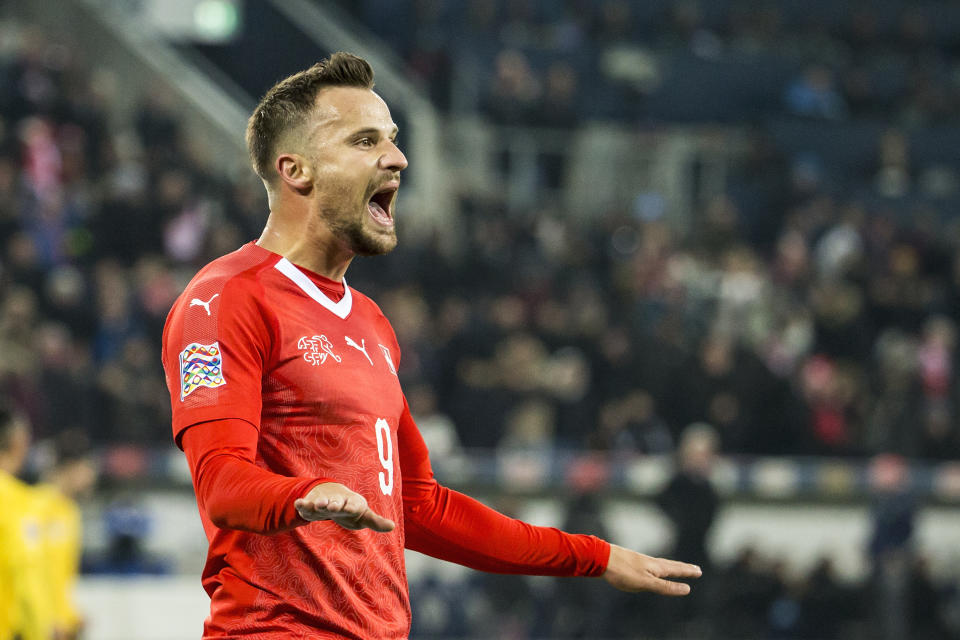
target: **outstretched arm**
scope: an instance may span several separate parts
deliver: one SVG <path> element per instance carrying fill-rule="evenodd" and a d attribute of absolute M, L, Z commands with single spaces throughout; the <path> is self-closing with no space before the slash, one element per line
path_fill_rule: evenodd
<path fill-rule="evenodd" d="M 685 584 L 672 582 L 667 578 L 692 578 L 700 575 L 700 569 L 693 565 L 647 556 L 613 545 L 593 536 L 567 534 L 555 528 L 539 527 L 507 517 L 464 495 L 439 485 L 434 478 L 426 446 L 406 407 L 398 429 L 398 445 L 403 481 L 404 518 L 407 548 L 483 571 L 518 574 L 564 576 L 601 576 L 616 588 L 628 591 L 651 591 L 667 595 L 685 595 L 691 588 Z"/>
<path fill-rule="evenodd" d="M 191 426 L 183 432 L 181 441 L 191 470 L 199 506 L 216 527 L 270 534 L 281 532 L 318 520 L 331 520 L 348 529 L 370 528 L 381 532 L 393 530 L 394 523 L 370 510 L 364 498 L 348 488 L 327 478 L 295 478 L 278 475 L 254 464 L 258 437 L 256 427 L 243 420 L 217 420 Z"/>

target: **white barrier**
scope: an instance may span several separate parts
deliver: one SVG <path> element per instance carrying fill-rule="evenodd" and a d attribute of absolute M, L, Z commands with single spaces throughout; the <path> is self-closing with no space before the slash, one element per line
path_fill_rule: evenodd
<path fill-rule="evenodd" d="M 198 576 L 84 577 L 77 588 L 77 603 L 85 618 L 87 640 L 197 640 L 201 637 L 203 621 L 208 614 L 209 600 L 202 588 Z"/>

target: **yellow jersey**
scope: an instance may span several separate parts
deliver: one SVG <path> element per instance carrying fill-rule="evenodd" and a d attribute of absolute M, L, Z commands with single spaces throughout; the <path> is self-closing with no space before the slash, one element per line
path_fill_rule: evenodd
<path fill-rule="evenodd" d="M 52 485 L 39 485 L 34 489 L 38 497 L 38 505 L 42 520 L 44 553 L 43 558 L 52 607 L 54 626 L 58 632 L 71 634 L 77 630 L 81 620 L 74 603 L 73 595 L 79 570 L 82 540 L 81 513 L 77 504 Z"/>
<path fill-rule="evenodd" d="M 7 473 L 0 472 L 0 570 L 0 639 L 5 640 L 18 636 L 24 640 L 49 640 L 53 631 L 53 606 L 44 561 L 45 539 L 43 510 L 36 490 Z"/>

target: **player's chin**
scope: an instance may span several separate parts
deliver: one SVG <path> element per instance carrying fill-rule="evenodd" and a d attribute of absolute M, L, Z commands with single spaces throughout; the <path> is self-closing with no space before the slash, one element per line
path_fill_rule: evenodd
<path fill-rule="evenodd" d="M 396 233 L 393 227 L 387 228 L 381 227 L 379 228 L 367 228 L 359 237 L 354 239 L 353 246 L 354 251 L 357 255 L 366 256 L 373 256 L 386 254 L 393 250 L 398 244 Z"/>

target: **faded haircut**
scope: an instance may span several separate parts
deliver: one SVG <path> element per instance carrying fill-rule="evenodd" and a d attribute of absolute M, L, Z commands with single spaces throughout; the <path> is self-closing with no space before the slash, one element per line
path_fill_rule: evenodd
<path fill-rule="evenodd" d="M 272 181 L 273 175 L 271 171 L 278 144 L 285 133 L 303 124 L 315 106 L 316 98 L 321 89 L 331 86 L 342 86 L 372 89 L 374 85 L 372 68 L 366 60 L 349 53 L 337 52 L 307 69 L 285 78 L 268 90 L 249 119 L 246 131 L 246 142 L 253 169 L 265 181 Z"/>

